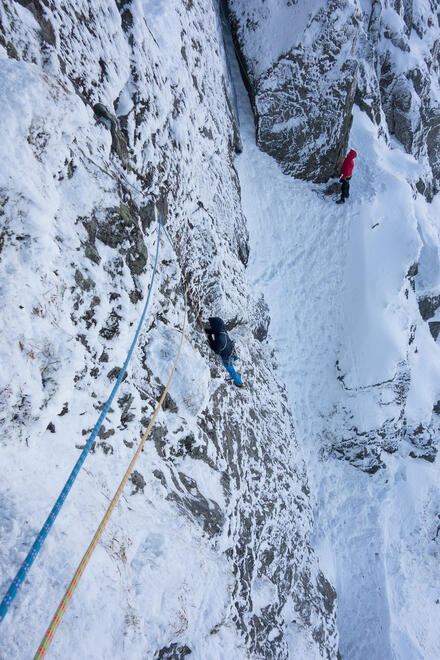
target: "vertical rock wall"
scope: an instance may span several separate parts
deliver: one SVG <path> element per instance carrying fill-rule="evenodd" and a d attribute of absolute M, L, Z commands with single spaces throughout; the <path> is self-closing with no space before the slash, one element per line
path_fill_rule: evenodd
<path fill-rule="evenodd" d="M 100 641 L 96 656 L 179 658 L 193 650 L 202 657 L 214 653 L 231 637 L 231 657 L 288 658 L 288 648 L 309 648 L 313 657 L 336 658 L 335 593 L 321 572 L 309 541 L 312 521 L 307 478 L 271 347 L 264 342 L 269 321 L 265 304 L 255 300 L 246 279 L 248 240 L 233 157 L 238 141 L 217 10 L 210 2 L 161 2 L 17 2 L 9 0 L 0 6 L 0 62 L 4 90 L 2 117 L 9 127 L 10 166 L 1 177 L 2 258 L 9 274 L 2 284 L 8 329 L 4 331 L 3 356 L 8 366 L 1 389 L 2 456 L 12 473 L 38 450 L 45 464 L 44 489 L 36 500 L 29 471 L 24 485 L 14 478 L 1 498 L 8 531 L 7 552 L 1 555 L 2 594 L 22 555 L 15 549 L 28 547 L 64 472 L 73 464 L 120 369 L 128 343 L 144 303 L 155 246 L 154 206 L 168 207 L 165 222 L 177 252 L 161 247 L 159 274 L 145 333 L 119 393 L 100 433 L 68 512 L 62 512 L 51 538 L 66 562 L 46 579 L 51 548 L 48 543 L 23 594 L 33 593 L 39 614 L 48 618 L 50 604 L 71 574 L 71 565 L 101 513 L 101 494 L 108 495 L 163 390 L 182 319 L 181 273 L 190 299 L 189 328 L 175 382 L 132 480 L 133 488 L 116 513 L 95 571 L 85 574 L 86 588 L 70 606 L 83 634 L 75 634 L 69 624 L 59 629 L 58 650 L 65 656 L 90 653 L 91 644 Z M 207 347 L 199 322 L 217 314 L 224 317 L 236 340 L 247 390 L 241 393 L 225 381 L 225 371 Z M 29 656 L 39 641 L 40 618 L 23 616 L 19 598 L 4 628 L 0 654 L 11 657 Z M 15 284 L 19 278 L 25 291 L 18 311 Z"/>
<path fill-rule="evenodd" d="M 354 55 L 359 31 L 359 14 L 355 4 L 345 0 L 326 3 L 295 3 L 230 0 L 228 4 L 233 31 L 252 98 L 259 146 L 279 161 L 285 173 L 298 177 L 319 182 L 334 176 L 347 151 L 351 122 L 351 112 L 357 85 L 358 63 Z"/>
<path fill-rule="evenodd" d="M 252 98 L 259 146 L 279 161 L 284 172 L 300 178 L 316 181 L 325 181 L 336 174 L 349 145 L 353 101 L 374 120 L 380 132 L 398 139 L 407 151 L 425 163 L 425 174 L 417 184 L 417 189 L 429 199 L 438 191 L 439 167 L 439 75 L 438 2 L 433 1 L 428 4 L 415 0 L 403 3 L 398 0 L 390 5 L 380 0 L 360 4 L 355 2 L 308 3 L 302 0 L 298 2 L 228 0 L 230 17 L 243 69 Z"/>

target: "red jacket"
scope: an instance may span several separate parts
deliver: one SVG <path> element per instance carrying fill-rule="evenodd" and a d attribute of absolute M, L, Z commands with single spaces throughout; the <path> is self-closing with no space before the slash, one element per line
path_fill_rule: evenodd
<path fill-rule="evenodd" d="M 345 179 L 350 177 L 352 174 L 354 166 L 354 159 L 357 155 L 357 152 L 352 149 L 348 154 L 345 159 L 342 165 L 341 170 L 341 178 Z"/>

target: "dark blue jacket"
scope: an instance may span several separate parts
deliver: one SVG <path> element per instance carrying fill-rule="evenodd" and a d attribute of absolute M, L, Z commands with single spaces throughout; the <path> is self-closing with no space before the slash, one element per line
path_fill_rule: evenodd
<path fill-rule="evenodd" d="M 229 358 L 234 349 L 234 344 L 227 334 L 223 320 L 218 317 L 210 317 L 209 321 L 211 328 L 206 331 L 211 348 L 217 354 L 224 359 Z"/>

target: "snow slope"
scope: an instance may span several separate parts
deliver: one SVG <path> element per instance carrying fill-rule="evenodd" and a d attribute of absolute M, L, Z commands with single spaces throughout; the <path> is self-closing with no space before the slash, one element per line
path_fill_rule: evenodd
<path fill-rule="evenodd" d="M 256 290 L 263 293 L 269 305 L 272 322 L 270 331 L 288 391 L 300 443 L 307 448 L 307 463 L 315 500 L 315 543 L 321 562 L 338 592 L 338 625 L 342 658 L 365 660 L 434 660 L 440 656 L 440 579 L 438 569 L 440 550 L 440 465 L 409 457 L 413 448 L 403 433 L 389 451 L 377 450 L 384 468 L 370 475 L 335 457 L 345 458 L 364 467 L 369 435 L 381 442 L 378 432 L 386 421 L 401 416 L 402 400 L 382 382 L 395 378 L 402 362 L 407 365 L 408 385 L 403 411 L 408 426 L 431 423 L 433 406 L 440 397 L 440 352 L 420 314 L 410 280 L 406 276 L 411 265 L 419 261 L 419 279 L 438 278 L 437 254 L 440 228 L 437 199 L 429 206 L 421 196 L 414 198 L 410 184 L 420 175 L 418 164 L 395 144 L 388 147 L 366 115 L 356 109 L 350 145 L 358 151 L 350 198 L 346 206 L 335 206 L 335 196 L 325 196 L 323 187 L 287 178 L 274 160 L 256 148 L 254 123 L 247 97 L 236 65 L 234 80 L 238 94 L 243 152 L 236 160 L 241 183 L 243 207 L 249 223 L 251 248 L 249 271 Z M 350 450 L 354 426 L 359 437 L 353 455 Z"/>
<path fill-rule="evenodd" d="M 307 475 L 271 346 L 263 342 L 269 322 L 264 302 L 255 297 L 247 279 L 248 237 L 233 160 L 238 138 L 216 6 L 201 1 L 134 2 L 20 3 L 8 0 L 0 4 L 0 106 L 4 136 L 0 144 L 0 235 L 2 326 L 0 405 L 0 592 L 3 596 L 63 486 L 102 409 L 122 365 L 142 309 L 151 276 L 157 236 L 153 210 L 165 198 L 169 208 L 165 221 L 176 251 L 163 242 L 149 313 L 130 366 L 96 441 L 40 553 L 1 626 L 0 658 L 25 659 L 33 654 L 131 458 L 165 385 L 177 347 L 183 316 L 182 278 L 188 289 L 190 304 L 186 341 L 172 387 L 132 477 L 87 568 L 56 635 L 47 657 L 122 658 L 224 658 L 287 658 L 290 647 L 317 659 L 336 656 L 335 593 L 321 571 L 310 541 L 312 518 Z M 240 371 L 249 388 L 241 393 L 231 386 L 218 359 L 210 352 L 198 322 L 216 314 L 224 316 L 240 354 Z M 92 110 L 96 103 L 104 104 L 111 119 L 99 120 Z"/>

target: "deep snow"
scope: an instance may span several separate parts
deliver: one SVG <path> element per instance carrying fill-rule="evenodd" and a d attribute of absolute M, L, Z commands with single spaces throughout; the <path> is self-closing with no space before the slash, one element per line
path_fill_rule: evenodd
<path fill-rule="evenodd" d="M 409 323 L 417 322 L 417 353 L 410 355 L 411 379 L 406 414 L 415 420 L 429 420 L 433 405 L 440 397 L 440 352 L 419 314 L 414 292 L 404 293 L 404 276 L 420 256 L 420 277 L 438 286 L 439 197 L 430 206 L 419 195 L 416 199 L 408 182 L 417 180 L 420 166 L 396 144 L 386 145 L 366 115 L 355 109 L 350 146 L 358 151 L 350 197 L 345 206 L 335 206 L 335 196 L 324 196 L 324 186 L 311 185 L 283 175 L 276 162 L 256 147 L 254 124 L 249 102 L 236 64 L 232 65 L 238 98 L 243 152 L 236 160 L 242 191 L 242 201 L 250 232 L 251 249 L 249 275 L 257 291 L 263 293 L 271 311 L 270 339 L 274 343 L 288 391 L 299 439 L 308 454 L 307 465 L 315 501 L 314 541 L 323 569 L 335 586 L 338 596 L 338 624 L 342 657 L 348 660 L 436 660 L 440 655 L 440 585 L 437 516 L 440 506 L 440 466 L 408 458 L 410 447 L 404 442 L 396 454 L 386 456 L 386 468 L 372 476 L 326 455 L 327 439 L 343 433 L 347 421 L 340 408 L 349 408 L 354 425 L 363 430 L 382 423 L 388 411 L 371 396 L 372 385 L 392 377 L 398 361 L 407 355 Z M 335 364 L 338 359 L 351 393 L 343 391 Z M 431 236 L 431 245 L 422 248 L 421 234 Z"/>

